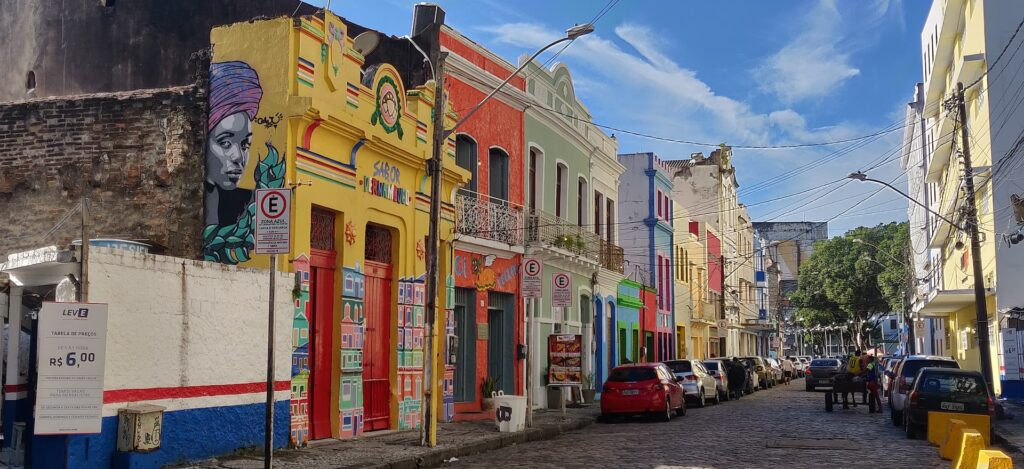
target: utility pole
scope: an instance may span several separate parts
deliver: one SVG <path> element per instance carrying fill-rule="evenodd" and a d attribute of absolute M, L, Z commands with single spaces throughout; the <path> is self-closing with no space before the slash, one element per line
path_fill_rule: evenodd
<path fill-rule="evenodd" d="M 445 102 L 444 89 L 445 63 L 448 53 L 433 47 L 432 55 L 436 54 L 433 66 L 435 86 L 434 106 L 432 113 L 433 129 L 432 156 L 428 163 L 428 170 L 431 180 L 428 242 L 426 247 L 427 269 L 426 295 L 427 299 L 425 324 L 427 337 L 425 342 L 424 379 L 424 402 L 423 423 L 421 427 L 421 445 L 433 447 L 436 445 L 436 434 L 435 395 L 437 378 L 436 371 L 435 329 L 440 278 L 438 268 L 441 194 L 441 185 L 443 174 L 443 162 L 442 153 L 445 142 Z"/>
<path fill-rule="evenodd" d="M 728 346 L 728 321 L 726 317 L 726 307 L 725 303 L 726 285 L 726 275 L 725 273 L 726 263 L 724 254 L 720 256 L 720 282 L 720 318 L 723 322 L 725 329 L 725 337 L 722 339 L 722 331 L 719 331 L 719 335 L 721 339 L 720 345 L 720 356 L 727 356 Z M 737 349 L 737 355 L 740 353 Z"/>
<path fill-rule="evenodd" d="M 967 221 L 967 228 L 970 238 L 976 308 L 976 326 L 978 337 L 981 370 L 986 379 L 990 393 L 993 388 L 993 382 L 987 309 L 987 305 L 980 248 L 979 229 L 975 196 L 974 174 L 969 145 L 969 137 L 967 125 L 967 117 L 964 88 L 962 83 L 957 83 L 956 104 L 958 108 L 963 152 L 965 198 L 965 214 Z"/>
<path fill-rule="evenodd" d="M 914 294 L 916 290 L 916 278 L 913 270 L 914 261 L 909 248 L 905 245 L 904 252 L 907 259 L 907 265 L 911 267 L 906 269 L 907 290 L 901 303 L 901 312 L 904 318 L 904 323 L 909 325 L 907 332 L 907 347 L 905 353 L 909 355 L 916 353 L 916 324 L 911 310 L 912 308 Z"/>

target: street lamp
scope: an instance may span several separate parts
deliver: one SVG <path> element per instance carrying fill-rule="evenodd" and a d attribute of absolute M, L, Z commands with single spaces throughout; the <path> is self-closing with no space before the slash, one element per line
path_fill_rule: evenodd
<path fill-rule="evenodd" d="M 440 381 L 435 376 L 439 363 L 435 358 L 439 344 L 435 344 L 439 335 L 435 333 L 438 288 L 441 283 L 438 266 L 441 196 L 441 180 L 443 172 L 442 151 L 444 144 L 457 128 L 469 119 L 489 100 L 541 53 L 562 42 L 571 41 L 594 31 L 594 26 L 589 23 L 568 28 L 565 36 L 550 43 L 533 54 L 449 129 L 444 128 L 445 111 L 444 90 L 445 61 L 448 54 L 437 48 L 431 51 L 437 55 L 430 56 L 409 39 L 429 63 L 435 84 L 434 96 L 432 156 L 426 167 L 431 178 L 428 241 L 426 248 L 427 272 L 426 294 L 427 298 L 425 325 L 429 334 L 426 346 L 424 373 L 424 380 L 428 385 L 429 398 L 424 410 L 421 444 L 432 447 L 436 445 L 436 415 L 434 401 L 439 395 L 438 385 Z M 527 370 L 526 388 L 527 400 L 527 423 L 532 423 L 532 404 L 530 400 L 530 374 Z M 526 366 L 529 371 L 530 361 L 528 353 Z"/>
<path fill-rule="evenodd" d="M 858 171 L 847 175 L 849 179 L 874 182 L 886 186 L 912 202 L 922 207 L 959 230 L 968 233 L 971 239 L 971 246 L 970 255 L 973 266 L 974 287 L 976 312 L 976 322 L 981 370 L 986 379 L 990 392 L 994 386 L 991 359 L 989 330 L 988 325 L 987 303 L 984 282 L 984 273 L 981 259 L 980 240 L 978 225 L 977 209 L 974 203 L 973 172 L 971 168 L 968 150 L 965 145 L 964 154 L 965 178 L 968 190 L 966 196 L 967 215 L 966 228 L 959 225 L 929 208 L 920 202 L 888 183 L 867 177 L 865 173 Z M 961 122 L 966 123 L 966 116 L 963 108 L 961 83 L 960 106 Z M 967 133 L 966 126 L 961 125 L 961 129 L 964 134 L 964 140 L 966 145 Z"/>

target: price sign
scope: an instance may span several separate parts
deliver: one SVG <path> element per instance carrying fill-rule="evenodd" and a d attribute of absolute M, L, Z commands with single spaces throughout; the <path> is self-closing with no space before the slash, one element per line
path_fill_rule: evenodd
<path fill-rule="evenodd" d="M 34 433 L 38 435 L 101 433 L 106 340 L 107 305 L 83 303 L 47 303 L 43 304 L 38 316 L 38 339 L 37 390 Z"/>
<path fill-rule="evenodd" d="M 552 278 L 553 285 L 552 298 L 552 307 L 572 307 L 572 295 L 571 288 L 572 282 L 569 274 L 563 273 L 555 273 Z"/>
<path fill-rule="evenodd" d="M 288 254 L 290 250 L 290 213 L 291 191 L 286 189 L 256 189 L 256 201 L 257 207 L 255 221 L 255 254 Z"/>
<path fill-rule="evenodd" d="M 521 293 L 524 298 L 538 298 L 542 296 L 543 289 L 541 276 L 542 270 L 542 265 L 541 260 L 529 258 L 524 260 L 523 265 L 522 286 Z"/>

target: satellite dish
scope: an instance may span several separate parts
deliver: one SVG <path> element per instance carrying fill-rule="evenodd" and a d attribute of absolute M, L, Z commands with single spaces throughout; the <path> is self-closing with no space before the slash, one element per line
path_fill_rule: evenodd
<path fill-rule="evenodd" d="M 353 43 L 353 47 L 356 51 L 365 56 L 372 52 L 378 45 L 380 41 L 379 34 L 373 31 L 365 31 L 354 38 Z"/>

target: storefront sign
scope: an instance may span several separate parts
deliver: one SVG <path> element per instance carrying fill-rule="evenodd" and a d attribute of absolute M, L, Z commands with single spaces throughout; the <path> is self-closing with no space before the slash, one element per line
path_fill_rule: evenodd
<path fill-rule="evenodd" d="M 570 275 L 565 273 L 555 273 L 552 278 L 552 301 L 551 305 L 554 307 L 572 307 L 572 294 L 571 289 L 572 283 Z"/>
<path fill-rule="evenodd" d="M 558 386 L 582 385 L 582 335 L 549 335 L 548 337 L 549 385 Z"/>
<path fill-rule="evenodd" d="M 107 304 L 67 303 L 55 303 L 45 302 L 38 315 L 38 338 L 37 389 L 34 432 L 38 435 L 101 433 L 103 399 L 107 314 Z"/>
<path fill-rule="evenodd" d="M 540 298 L 543 293 L 542 279 L 541 275 L 542 271 L 542 265 L 541 260 L 529 258 L 524 260 L 523 265 L 522 287 L 521 291 L 524 298 Z"/>
<path fill-rule="evenodd" d="M 290 250 L 290 217 L 291 191 L 286 189 L 256 189 L 256 196 L 257 207 L 256 212 L 255 254 L 288 254 Z"/>
<path fill-rule="evenodd" d="M 1007 328 L 1000 331 L 1001 335 L 1002 349 L 1002 379 L 1010 381 L 1020 380 L 1020 370 L 1021 366 L 1019 352 L 1018 335 L 1017 330 Z"/>

